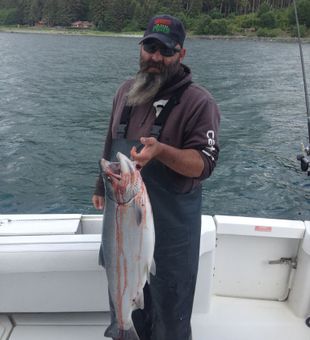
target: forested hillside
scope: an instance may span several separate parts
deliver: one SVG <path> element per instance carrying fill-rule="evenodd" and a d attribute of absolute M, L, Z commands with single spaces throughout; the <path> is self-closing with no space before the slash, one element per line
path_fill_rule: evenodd
<path fill-rule="evenodd" d="M 246 33 L 264 36 L 278 36 L 284 34 L 295 35 L 296 31 L 292 0 L 169 0 L 82 0 L 0 0 L 0 25 L 26 25 L 33 26 L 38 24 L 51 27 L 56 26 L 70 27 L 74 21 L 88 21 L 93 24 L 93 28 L 98 30 L 118 32 L 123 31 L 139 31 L 144 30 L 148 19 L 155 14 L 166 13 L 178 16 L 185 24 L 187 30 L 197 34 L 225 35 Z M 298 9 L 302 36 L 308 35 L 310 28 L 310 0 L 297 0 Z"/>

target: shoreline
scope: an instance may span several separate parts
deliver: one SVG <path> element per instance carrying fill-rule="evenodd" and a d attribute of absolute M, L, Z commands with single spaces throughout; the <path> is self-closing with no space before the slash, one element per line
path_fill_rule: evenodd
<path fill-rule="evenodd" d="M 63 35 L 76 36 L 109 37 L 117 37 L 140 38 L 143 36 L 143 32 L 110 32 L 100 31 L 88 29 L 82 29 L 60 28 L 56 27 L 50 28 L 26 27 L 16 27 L 0 26 L 0 33 L 10 33 L 33 34 L 46 34 Z M 293 43 L 298 43 L 298 38 L 296 37 L 285 36 L 273 37 L 260 37 L 253 35 L 196 35 L 189 32 L 187 36 L 190 39 L 220 40 L 232 40 L 259 41 Z M 301 43 L 310 43 L 310 37 L 301 38 Z"/>
<path fill-rule="evenodd" d="M 32 34 L 30 33 L 37 34 L 44 34 L 67 35 L 90 36 L 101 36 L 122 37 L 142 37 L 142 33 L 125 33 L 109 32 L 86 29 L 56 28 L 58 27 L 50 28 L 24 27 L 10 27 L 0 26 L 0 33 L 19 33 Z"/>
<path fill-rule="evenodd" d="M 218 40 L 234 40 L 255 41 L 273 42 L 294 43 L 298 43 L 298 38 L 296 37 L 288 37 L 290 36 L 285 37 L 281 36 L 277 37 L 262 37 L 251 35 L 229 35 L 225 36 L 219 35 L 188 35 L 189 38 L 195 39 Z M 306 37 L 308 38 L 301 38 L 301 42 L 304 43 L 310 43 L 310 37 Z"/>

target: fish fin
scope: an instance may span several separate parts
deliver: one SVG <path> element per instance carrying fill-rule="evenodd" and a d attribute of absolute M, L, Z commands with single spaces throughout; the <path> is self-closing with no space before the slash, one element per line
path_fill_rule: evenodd
<path fill-rule="evenodd" d="M 130 329 L 126 330 L 122 330 L 118 328 L 117 323 L 112 323 L 106 330 L 104 334 L 105 337 L 109 337 L 114 339 L 131 340 L 140 340 L 138 335 L 133 325 L 132 326 Z"/>
<path fill-rule="evenodd" d="M 154 276 L 156 275 L 156 265 L 153 257 L 152 262 L 150 269 L 150 273 Z"/>
<path fill-rule="evenodd" d="M 135 300 L 135 304 L 137 309 L 140 308 L 140 309 L 144 309 L 144 296 L 143 291 L 139 294 L 138 294 L 136 299 Z"/>
<path fill-rule="evenodd" d="M 120 334 L 121 335 L 120 339 L 125 340 L 140 340 L 140 339 L 133 325 L 129 330 L 122 330 Z"/>
<path fill-rule="evenodd" d="M 140 225 L 142 221 L 142 211 L 139 205 L 135 204 L 135 211 L 136 221 L 138 225 Z"/>
<path fill-rule="evenodd" d="M 101 242 L 99 253 L 99 265 L 100 265 L 105 268 L 105 263 L 103 253 L 103 246 Z"/>
<path fill-rule="evenodd" d="M 106 337 L 115 338 L 119 338 L 121 330 L 120 331 L 116 322 L 114 322 L 110 324 L 105 331 L 104 336 Z"/>
<path fill-rule="evenodd" d="M 154 277 L 156 274 L 156 265 L 154 259 L 152 259 L 152 262 L 150 267 L 148 268 L 147 269 L 147 282 L 150 283 L 150 275 L 151 273 Z"/>

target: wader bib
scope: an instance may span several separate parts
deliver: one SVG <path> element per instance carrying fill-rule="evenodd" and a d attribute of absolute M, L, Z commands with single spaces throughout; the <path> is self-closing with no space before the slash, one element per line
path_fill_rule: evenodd
<path fill-rule="evenodd" d="M 191 330 L 190 323 L 198 266 L 201 223 L 201 185 L 188 193 L 179 193 L 176 189 L 175 172 L 172 177 L 172 171 L 158 161 L 152 160 L 146 166 L 142 168 L 141 173 L 149 195 L 153 211 L 155 230 L 155 251 L 154 256 L 156 267 L 156 275 L 151 277 L 150 285 L 146 284 L 144 291 L 145 308 L 134 311 L 132 316 L 136 330 L 141 340 L 191 340 Z M 115 161 L 115 155 L 119 151 L 129 156 L 132 146 L 141 147 L 140 141 L 125 139 L 130 117 L 131 108 L 125 107 L 123 111 L 121 121 L 119 126 L 117 138 L 112 141 L 110 160 Z M 150 135 L 158 139 L 160 138 L 161 131 L 167 118 L 173 107 L 177 105 L 184 90 L 189 84 L 185 85 L 170 99 L 156 119 Z M 111 318 L 115 318 L 113 305 L 111 307 Z M 183 179 L 180 174 L 178 180 Z"/>

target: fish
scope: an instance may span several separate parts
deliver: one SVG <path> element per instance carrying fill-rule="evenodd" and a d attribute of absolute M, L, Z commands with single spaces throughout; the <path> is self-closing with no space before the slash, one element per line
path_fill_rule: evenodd
<path fill-rule="evenodd" d="M 150 274 L 156 275 L 156 269 L 154 259 L 155 235 L 152 209 L 148 194 L 138 166 L 125 155 L 119 152 L 116 156 L 118 162 L 111 162 L 105 159 L 101 159 L 100 163 L 105 189 L 105 203 L 103 219 L 102 240 L 102 259 L 106 272 L 111 306 L 111 310 L 115 315 L 105 332 L 105 336 L 123 340 L 140 340 L 136 331 L 131 316 L 132 312 L 137 309 L 144 309 L 144 301 L 143 288 L 148 280 L 150 283 Z"/>

